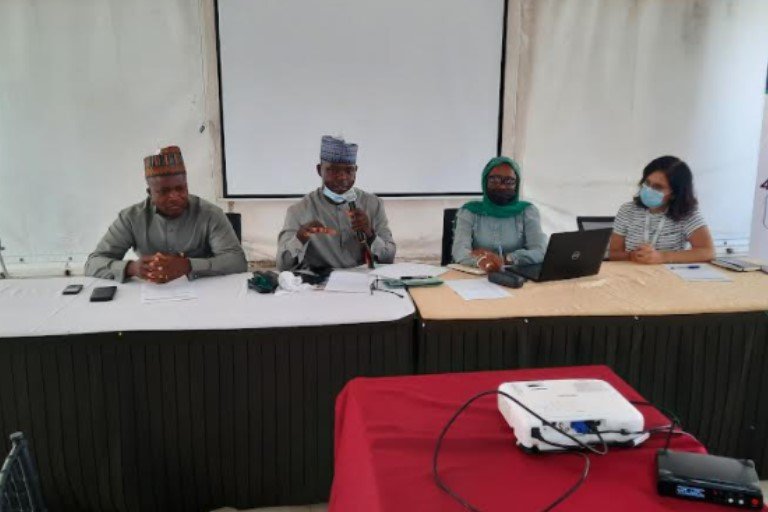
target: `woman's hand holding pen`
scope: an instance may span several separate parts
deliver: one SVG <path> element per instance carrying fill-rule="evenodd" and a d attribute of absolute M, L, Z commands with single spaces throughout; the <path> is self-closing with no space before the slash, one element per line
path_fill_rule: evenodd
<path fill-rule="evenodd" d="M 471 253 L 476 259 L 478 268 L 479 268 L 487 272 L 496 272 L 502 269 L 504 263 L 502 257 L 492 251 L 484 249 L 476 249 Z"/>

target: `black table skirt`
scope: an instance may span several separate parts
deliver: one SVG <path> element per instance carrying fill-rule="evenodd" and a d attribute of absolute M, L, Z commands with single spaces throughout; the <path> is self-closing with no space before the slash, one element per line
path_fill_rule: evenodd
<path fill-rule="evenodd" d="M 590 364 L 607 364 L 655 404 L 672 410 L 715 453 L 755 459 L 763 479 L 768 477 L 768 316 L 764 313 L 651 317 L 585 317 L 514 319 L 487 321 L 414 321 L 413 316 L 391 323 L 258 330 L 114 333 L 0 340 L 0 432 L 24 431 L 30 439 L 50 510 L 73 511 L 203 511 L 225 506 L 243 508 L 327 501 L 332 475 L 333 403 L 342 386 L 353 377 Z"/>
<path fill-rule="evenodd" d="M 6 435 L 19 429 L 28 435 L 38 466 L 47 505 L 51 511 L 202 511 L 224 506 L 243 508 L 327 501 L 331 482 L 334 397 L 352 377 L 408 374 L 414 372 L 413 316 L 395 322 L 341 326 L 224 331 L 136 332 L 0 340 L 0 431 Z"/>
<path fill-rule="evenodd" d="M 607 364 L 653 403 L 672 411 L 680 417 L 686 429 L 696 435 L 713 453 L 754 459 L 763 479 L 768 478 L 768 313 L 748 313 L 639 317 L 552 317 L 482 321 L 421 321 L 417 336 L 417 369 L 418 373 L 453 372 L 594 364 Z"/>

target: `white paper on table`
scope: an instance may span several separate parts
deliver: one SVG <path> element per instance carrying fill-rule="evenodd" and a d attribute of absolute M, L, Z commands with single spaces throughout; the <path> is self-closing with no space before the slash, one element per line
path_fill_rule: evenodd
<path fill-rule="evenodd" d="M 393 279 L 399 279 L 405 276 L 411 277 L 422 276 L 427 276 L 431 277 L 438 276 L 446 272 L 447 268 L 433 265 L 418 263 L 401 262 L 392 264 L 379 266 L 370 271 L 370 274 L 376 275 L 382 278 Z"/>
<path fill-rule="evenodd" d="M 370 286 L 373 278 L 370 274 L 351 271 L 344 271 L 334 270 L 330 275 L 324 290 L 332 292 L 361 293 L 369 293 L 370 295 L 371 290 Z"/>
<path fill-rule="evenodd" d="M 190 282 L 185 275 L 172 281 L 162 284 L 147 282 L 142 283 L 141 296 L 142 303 L 151 303 L 180 301 L 196 299 L 197 295 L 194 291 Z"/>
<path fill-rule="evenodd" d="M 460 280 L 452 280 L 444 282 L 451 288 L 461 297 L 465 300 L 497 299 L 510 297 L 511 295 L 505 288 L 490 282 L 486 279 L 462 279 Z"/>
<path fill-rule="evenodd" d="M 669 264 L 665 267 L 679 277 L 686 281 L 693 282 L 731 282 L 732 280 L 724 273 L 716 269 L 709 265 L 703 264 Z"/>

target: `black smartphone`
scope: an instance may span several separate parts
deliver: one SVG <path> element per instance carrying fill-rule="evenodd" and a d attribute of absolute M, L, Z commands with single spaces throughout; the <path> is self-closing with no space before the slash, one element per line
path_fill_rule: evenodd
<path fill-rule="evenodd" d="M 488 281 L 507 287 L 514 288 L 519 288 L 523 286 L 526 280 L 525 278 L 508 271 L 501 271 L 499 272 L 492 272 L 488 273 Z"/>
<path fill-rule="evenodd" d="M 117 286 L 107 286 L 105 287 L 100 287 L 94 288 L 90 298 L 90 302 L 96 302 L 111 301 L 116 293 Z"/>
<path fill-rule="evenodd" d="M 66 286 L 62 293 L 64 295 L 75 295 L 79 293 L 83 288 L 83 284 L 73 284 Z"/>

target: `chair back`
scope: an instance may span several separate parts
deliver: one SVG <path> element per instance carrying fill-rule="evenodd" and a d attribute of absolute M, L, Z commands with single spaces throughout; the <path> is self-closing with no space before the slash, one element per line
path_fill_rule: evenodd
<path fill-rule="evenodd" d="M 609 228 L 613 227 L 615 217 L 611 216 L 578 216 L 577 221 L 578 231 L 585 231 Z"/>
<path fill-rule="evenodd" d="M 241 225 L 241 214 L 237 213 L 225 213 L 234 230 L 237 237 L 238 241 L 242 242 L 241 231 L 242 230 Z"/>
<path fill-rule="evenodd" d="M 577 216 L 577 225 L 579 231 L 588 231 L 609 228 L 613 227 L 615 217 L 611 216 Z M 610 249 L 608 246 L 603 259 L 607 261 L 609 259 Z"/>
<path fill-rule="evenodd" d="M 38 475 L 29 450 L 26 440 L 21 432 L 16 432 L 10 436 L 12 447 L 0 470 L 0 512 L 46 512 Z"/>
<path fill-rule="evenodd" d="M 442 249 L 441 252 L 441 266 L 444 266 L 452 262 L 452 248 L 454 235 L 455 219 L 457 214 L 458 208 L 446 208 L 443 213 Z"/>

